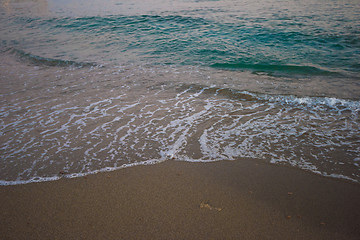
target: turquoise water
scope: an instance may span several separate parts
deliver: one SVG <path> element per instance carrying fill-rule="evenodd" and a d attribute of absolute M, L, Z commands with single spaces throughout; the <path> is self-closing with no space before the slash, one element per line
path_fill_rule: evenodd
<path fill-rule="evenodd" d="M 233 160 L 242 157 L 262 159 L 275 164 L 287 164 L 327 176 L 344 178 L 359 182 L 360 140 L 360 8 L 357 0 L 278 1 L 192 0 L 108 1 L 0 0 L 0 19 L 1 97 L 1 161 L 0 180 L 5 184 L 57 179 L 59 172 L 67 172 L 69 177 L 134 165 L 160 162 L 172 158 L 187 161 Z M 124 114 L 125 108 L 133 110 Z"/>
<path fill-rule="evenodd" d="M 160 9 L 149 7 L 142 10 L 141 3 L 133 2 L 133 8 L 138 8 L 138 14 L 126 13 L 131 4 L 126 1 L 90 1 L 76 1 L 81 7 L 73 8 L 71 3 L 60 1 L 48 1 L 48 11 L 24 15 L 21 11 L 9 10 L 10 14 L 6 13 L 6 8 L 2 10 L 2 18 L 8 18 L 2 25 L 1 49 L 12 48 L 43 57 L 88 62 L 121 64 L 131 62 L 142 62 L 154 64 L 197 65 L 239 70 L 259 71 L 281 75 L 312 75 L 339 76 L 358 79 L 360 70 L 360 29 L 358 1 L 263 1 L 259 2 L 241 1 L 178 1 L 180 6 L 172 6 L 172 1 L 154 1 L 154 5 L 162 5 Z M 108 5 L 106 10 L 97 7 L 101 5 Z M 34 1 L 40 5 L 47 1 Z"/>

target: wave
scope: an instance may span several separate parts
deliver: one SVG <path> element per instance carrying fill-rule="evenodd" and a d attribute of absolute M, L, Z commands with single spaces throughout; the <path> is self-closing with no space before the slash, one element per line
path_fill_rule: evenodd
<path fill-rule="evenodd" d="M 243 157 L 257 159 L 278 164 L 285 164 L 332 177 L 341 176 L 348 179 L 358 181 L 358 157 L 360 101 L 356 101 L 338 98 L 266 94 L 210 85 L 205 84 L 182 84 L 176 81 L 175 85 L 161 82 L 165 79 L 171 79 L 170 75 L 165 75 L 153 82 L 146 83 L 145 79 L 160 76 L 153 68 L 153 75 L 146 69 L 119 71 L 106 67 L 102 73 L 85 69 L 74 69 L 74 73 L 81 73 L 83 77 L 79 79 L 76 75 L 69 74 L 70 79 L 75 75 L 77 83 L 68 80 L 56 82 L 64 85 L 50 89 L 37 99 L 21 98 L 16 95 L 12 96 L 14 103 L 7 105 L 0 109 L 5 122 L 2 127 L 3 138 L 7 140 L 0 146 L 2 153 L 1 160 L 4 165 L 0 175 L 7 175 L 7 179 L 0 179 L 0 185 L 22 184 L 31 182 L 50 181 L 65 177 L 77 177 L 101 171 L 109 171 L 141 164 L 151 164 L 173 158 L 184 161 L 196 161 L 235 160 Z M 40 89 L 26 88 L 28 96 L 38 96 Z M 82 89 L 75 94 L 62 92 L 80 85 Z M 19 172 L 13 174 L 14 164 L 22 162 Z M 96 75 L 96 80 L 87 77 Z M 91 94 L 100 91 L 105 94 Z M 339 155 L 341 163 L 336 164 Z"/>
<path fill-rule="evenodd" d="M 211 87 L 195 84 L 185 84 L 178 88 L 179 91 L 194 92 L 210 95 L 228 98 L 229 99 L 253 102 L 263 102 L 274 103 L 287 106 L 294 107 L 304 107 L 313 109 L 318 108 L 326 109 L 343 111 L 348 110 L 356 114 L 360 114 L 360 101 L 358 100 L 344 99 L 332 97 L 326 97 L 306 96 L 302 97 L 293 95 L 278 95 L 266 94 L 251 92 L 244 90 L 239 90 L 228 88 Z"/>
<path fill-rule="evenodd" d="M 341 74 L 339 73 L 321 69 L 316 67 L 310 66 L 285 65 L 261 64 L 256 64 L 236 63 L 216 63 L 209 66 L 215 68 L 233 70 L 250 70 L 258 72 L 282 73 L 290 74 L 307 75 L 311 75 L 332 76 L 340 76 Z"/>
<path fill-rule="evenodd" d="M 131 32 L 135 30 L 140 31 L 162 30 L 170 33 L 173 30 L 178 30 L 184 27 L 185 24 L 187 28 L 194 28 L 210 24 L 202 18 L 189 17 L 177 15 L 135 15 L 131 16 L 119 15 L 110 15 L 105 17 L 96 16 L 72 18 L 68 17 L 64 18 L 56 18 L 45 20 L 45 23 L 49 24 L 56 28 L 91 31 L 98 31 L 103 32 L 120 30 Z M 166 29 L 162 28 L 166 26 Z M 126 28 L 122 27 L 126 26 Z"/>
<path fill-rule="evenodd" d="M 42 66 L 47 66 L 54 67 L 52 66 L 65 67 L 74 67 L 78 68 L 85 67 L 93 67 L 98 65 L 98 64 L 90 62 L 78 62 L 70 60 L 66 60 L 50 58 L 38 56 L 15 48 L 8 48 L 8 49 L 4 51 L 14 55 L 20 59 L 20 60 L 28 62 L 35 65 Z"/>
<path fill-rule="evenodd" d="M 133 61 L 145 63 L 182 65 L 191 66 L 209 66 L 215 68 L 235 70 L 246 70 L 284 76 L 333 76 L 357 78 L 359 74 L 358 57 L 358 37 L 356 33 L 350 32 L 346 34 L 340 33 L 328 36 L 326 29 L 319 29 L 318 34 L 307 28 L 299 29 L 282 22 L 274 26 L 272 22 L 256 18 L 240 18 L 234 23 L 228 23 L 207 17 L 191 16 L 183 16 L 178 13 L 168 13 L 149 15 L 116 15 L 77 17 L 54 17 L 49 18 L 19 17 L 10 23 L 9 31 L 2 34 L 10 42 L 17 38 L 18 42 L 10 45 L 23 50 L 26 45 L 26 50 L 39 55 L 38 49 L 47 54 L 50 58 L 42 59 L 32 56 L 33 61 L 46 60 L 46 64 L 55 65 L 60 64 L 54 59 L 58 56 L 71 60 L 106 62 L 115 63 Z M 24 38 L 20 40 L 13 34 L 11 29 L 18 29 L 19 33 L 24 34 Z M 67 65 L 74 62 L 66 61 L 60 63 Z M 261 23 L 261 28 L 257 27 Z"/>

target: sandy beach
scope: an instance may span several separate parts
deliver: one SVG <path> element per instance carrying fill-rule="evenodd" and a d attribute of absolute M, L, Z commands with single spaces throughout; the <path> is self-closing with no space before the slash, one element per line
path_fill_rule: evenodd
<path fill-rule="evenodd" d="M 322 177 L 296 169 L 266 164 L 253 160 L 241 159 L 236 161 L 225 161 L 210 163 L 194 163 L 170 161 L 155 165 L 134 167 L 106 173 L 102 173 L 74 179 L 62 179 L 57 181 L 0 187 L 1 224 L 0 231 L 1 239 L 328 239 L 360 239 L 360 185 L 350 182 Z"/>
<path fill-rule="evenodd" d="M 360 0 L 305 1 L 163 0 L 104 1 L 100 0 L 1 0 L 0 8 L 0 240 L 82 240 L 132 239 L 239 240 L 360 240 Z"/>

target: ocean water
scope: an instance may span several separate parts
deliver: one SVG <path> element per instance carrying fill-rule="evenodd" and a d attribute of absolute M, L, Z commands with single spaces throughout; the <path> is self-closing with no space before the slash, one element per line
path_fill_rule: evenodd
<path fill-rule="evenodd" d="M 358 0 L 265 0 L 261 1 L 237 0 L 106 0 L 0 0 L 0 184 L 5 185 L 54 180 L 64 177 L 75 177 L 132 166 L 154 164 L 169 160 L 204 162 L 230 160 L 239 161 L 243 158 L 258 159 L 274 164 L 287 165 L 325 176 L 360 182 L 360 9 Z"/>

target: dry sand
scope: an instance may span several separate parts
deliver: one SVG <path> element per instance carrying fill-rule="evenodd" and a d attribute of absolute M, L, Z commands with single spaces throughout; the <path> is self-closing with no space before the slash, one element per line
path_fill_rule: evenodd
<path fill-rule="evenodd" d="M 296 169 L 266 164 L 255 160 L 240 159 L 236 161 L 226 161 L 210 163 L 193 163 L 170 161 L 150 166 L 141 166 L 74 179 L 63 179 L 56 181 L 13 186 L 0 186 L 0 210 L 1 214 L 0 239 L 328 239 L 360 239 L 360 184 L 326 178 Z"/>

